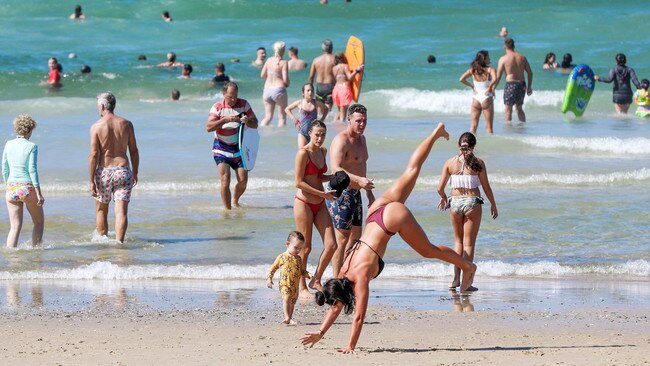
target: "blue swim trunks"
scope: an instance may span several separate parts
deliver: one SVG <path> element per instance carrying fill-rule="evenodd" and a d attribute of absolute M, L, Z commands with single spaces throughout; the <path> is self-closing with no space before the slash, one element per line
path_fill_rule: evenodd
<path fill-rule="evenodd" d="M 231 158 L 220 156 L 214 156 L 215 163 L 218 165 L 221 163 L 227 163 L 232 169 L 236 170 L 239 168 L 243 168 L 243 163 L 241 158 Z"/>
<path fill-rule="evenodd" d="M 359 190 L 351 189 L 345 189 L 336 201 L 326 201 L 328 210 L 332 219 L 333 224 L 336 229 L 350 230 L 354 226 L 362 226 L 362 217 L 363 215 L 361 195 Z M 327 189 L 331 190 L 328 184 Z"/>

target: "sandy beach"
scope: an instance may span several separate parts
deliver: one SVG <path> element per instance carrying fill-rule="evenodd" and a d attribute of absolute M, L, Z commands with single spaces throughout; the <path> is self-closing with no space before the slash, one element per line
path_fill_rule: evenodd
<path fill-rule="evenodd" d="M 380 302 L 371 304 L 356 355 L 339 355 L 335 349 L 346 344 L 350 328 L 348 316 L 342 316 L 322 341 L 311 348 L 305 348 L 297 341 L 303 333 L 317 330 L 325 310 L 309 303 L 298 304 L 295 317 L 300 323 L 293 327 L 281 325 L 279 303 L 275 296 L 251 296 L 237 292 L 220 297 L 208 308 L 187 309 L 182 306 L 156 309 L 118 292 L 115 296 L 97 296 L 80 310 L 51 309 L 46 306 L 36 307 L 27 302 L 0 313 L 0 322 L 4 335 L 0 340 L 0 358 L 3 364 L 82 365 L 184 365 L 327 364 L 333 362 L 354 365 L 424 364 L 435 365 L 501 364 L 506 365 L 644 365 L 650 364 L 650 341 L 648 308 L 612 306 L 609 299 L 600 308 L 597 304 L 524 310 L 522 304 L 514 304 L 510 309 L 490 310 L 473 304 L 461 296 L 446 310 L 423 310 L 411 307 L 393 307 Z M 192 304 L 192 294 L 187 292 L 184 301 Z M 31 293 L 32 299 L 42 295 Z"/>

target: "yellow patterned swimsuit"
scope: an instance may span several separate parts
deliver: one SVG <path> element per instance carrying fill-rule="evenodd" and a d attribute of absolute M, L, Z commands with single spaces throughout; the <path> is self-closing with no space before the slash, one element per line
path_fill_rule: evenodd
<path fill-rule="evenodd" d="M 295 304 L 298 297 L 299 281 L 301 277 L 311 278 L 309 274 L 302 266 L 302 261 L 300 256 L 295 256 L 285 252 L 277 257 L 270 269 L 267 276 L 268 279 L 272 279 L 278 268 L 282 267 L 280 274 L 279 290 L 282 295 L 287 295 L 293 304 Z"/>

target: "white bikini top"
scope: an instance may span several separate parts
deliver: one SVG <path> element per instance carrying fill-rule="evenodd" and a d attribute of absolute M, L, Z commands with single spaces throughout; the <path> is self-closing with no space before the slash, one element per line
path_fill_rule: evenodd
<path fill-rule="evenodd" d="M 462 164 L 462 168 L 457 173 L 450 176 L 450 184 L 452 188 L 457 189 L 457 188 L 464 189 L 475 189 L 482 186 L 478 175 L 471 175 L 465 173 L 465 163 L 463 160 Z M 459 161 L 461 159 L 458 157 Z"/>

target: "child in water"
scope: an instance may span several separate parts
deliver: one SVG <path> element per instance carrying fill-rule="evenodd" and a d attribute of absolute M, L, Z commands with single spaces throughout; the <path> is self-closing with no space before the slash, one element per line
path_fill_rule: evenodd
<path fill-rule="evenodd" d="M 649 79 L 642 79 L 641 84 L 641 88 L 636 91 L 634 95 L 634 100 L 638 107 L 635 113 L 636 117 L 650 117 L 650 94 L 648 90 L 650 83 Z"/>
<path fill-rule="evenodd" d="M 268 272 L 267 279 L 267 288 L 273 288 L 273 277 L 278 268 L 282 267 L 280 278 L 279 289 L 282 296 L 284 317 L 282 324 L 291 325 L 296 325 L 296 323 L 292 318 L 299 291 L 299 282 L 301 277 L 310 278 L 309 274 L 302 266 L 302 261 L 299 255 L 304 245 L 304 238 L 303 234 L 297 231 L 292 231 L 287 238 L 286 245 L 287 250 L 278 256 Z"/>

